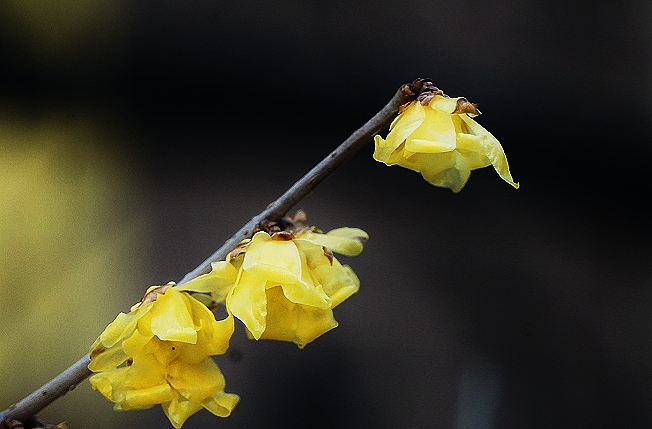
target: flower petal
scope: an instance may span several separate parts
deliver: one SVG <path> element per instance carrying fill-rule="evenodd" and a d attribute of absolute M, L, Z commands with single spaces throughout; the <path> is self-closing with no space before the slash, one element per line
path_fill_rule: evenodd
<path fill-rule="evenodd" d="M 467 115 L 460 115 L 461 119 L 474 134 L 481 137 L 486 157 L 490 160 L 499 176 L 508 183 L 518 190 L 519 184 L 513 180 L 509 168 L 503 148 L 495 137 L 487 130 Z"/>
<path fill-rule="evenodd" d="M 219 321 L 215 320 L 214 314 L 198 301 L 192 298 L 191 305 L 194 324 L 197 328 L 197 333 L 198 337 L 197 342 L 193 347 L 185 347 L 181 348 L 179 356 L 184 362 L 197 364 L 208 356 L 224 354 L 229 346 L 229 342 L 234 330 L 234 322 L 232 314 L 228 314 L 226 318 Z"/>
<path fill-rule="evenodd" d="M 353 228 L 345 227 L 332 230 L 325 234 L 319 233 L 312 231 L 307 231 L 296 241 L 307 240 L 311 242 L 325 247 L 333 252 L 342 254 L 348 256 L 357 256 L 362 252 L 364 245 L 369 237 L 366 232 L 358 228 Z"/>
<path fill-rule="evenodd" d="M 225 380 L 219 368 L 211 358 L 208 357 L 198 364 L 190 365 L 178 360 L 170 364 L 167 369 L 167 381 L 178 393 L 186 399 L 194 402 L 199 403 L 216 393 L 223 390 L 225 386 Z"/>
<path fill-rule="evenodd" d="M 176 398 L 168 402 L 162 404 L 162 409 L 175 429 L 180 429 L 187 419 L 198 411 L 202 409 L 202 405 L 186 400 Z"/>
<path fill-rule="evenodd" d="M 396 117 L 390 126 L 390 130 L 386 140 L 378 135 L 374 136 L 375 145 L 374 158 L 378 161 L 391 165 L 395 164 L 395 158 L 393 154 L 404 141 L 411 134 L 423 123 L 426 113 L 420 103 L 416 102 L 412 102 Z"/>
<path fill-rule="evenodd" d="M 151 331 L 160 339 L 166 341 L 176 341 L 193 344 L 197 343 L 197 334 L 191 317 L 187 294 L 171 288 L 164 293 L 158 296 L 156 304 L 151 311 Z"/>
<path fill-rule="evenodd" d="M 265 329 L 265 320 L 267 313 L 267 302 L 265 292 L 267 280 L 245 271 L 241 269 L 239 279 L 236 285 L 227 298 L 227 309 L 236 317 L 241 320 L 256 339 L 259 339 Z"/>
<path fill-rule="evenodd" d="M 332 266 L 327 266 L 323 265 L 314 269 L 315 274 L 318 278 L 326 294 L 331 298 L 332 302 L 331 308 L 334 308 L 359 290 L 360 284 L 358 277 L 349 266 L 343 266 L 336 260 L 334 260 Z"/>
<path fill-rule="evenodd" d="M 202 402 L 202 406 L 213 414 L 220 417 L 228 417 L 240 400 L 240 396 L 230 393 L 219 392 Z"/>
<path fill-rule="evenodd" d="M 247 247 L 242 267 L 247 272 L 253 274 L 271 281 L 280 283 L 297 282 L 301 281 L 301 261 L 297 247 L 292 240 L 279 240 L 273 239 L 266 233 L 261 231 L 255 234 Z"/>
<path fill-rule="evenodd" d="M 301 348 L 321 335 L 337 326 L 331 309 L 322 309 L 293 303 L 288 300 L 279 286 L 267 290 L 267 322 L 265 330 L 260 338 L 267 339 L 293 342 Z"/>
<path fill-rule="evenodd" d="M 211 263 L 212 270 L 208 273 L 200 276 L 181 285 L 175 286 L 175 289 L 182 291 L 188 291 L 210 293 L 214 301 L 220 304 L 224 302 L 228 293 L 235 283 L 237 276 L 237 270 L 231 263 L 224 261 L 220 261 Z"/>
<path fill-rule="evenodd" d="M 427 109 L 425 119 L 421 126 L 414 131 L 406 140 L 405 149 L 410 152 L 427 153 L 434 153 L 449 152 L 455 150 L 456 146 L 456 130 L 452 118 L 450 114 L 439 110 Z"/>

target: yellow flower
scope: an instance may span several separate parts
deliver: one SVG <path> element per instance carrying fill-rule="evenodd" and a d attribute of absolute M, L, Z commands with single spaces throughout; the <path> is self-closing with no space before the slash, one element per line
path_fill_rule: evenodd
<path fill-rule="evenodd" d="M 359 290 L 359 279 L 349 267 L 341 265 L 325 245 L 329 245 L 332 250 L 348 255 L 355 255 L 361 252 L 363 243 L 368 237 L 364 231 L 353 228 L 344 228 L 325 234 L 319 233 L 312 229 L 299 230 L 294 233 L 283 232 L 270 235 L 263 231 L 258 231 L 243 248 L 241 253 L 230 261 L 239 272 L 234 286 L 227 297 L 227 309 L 244 323 L 250 335 L 257 339 L 269 339 L 295 342 L 300 349 L 324 333 L 337 326 L 332 309 Z"/>
<path fill-rule="evenodd" d="M 375 136 L 375 159 L 388 165 L 398 165 L 421 173 L 425 180 L 436 186 L 449 188 L 456 193 L 462 189 L 468 180 L 471 171 L 492 165 L 501 177 L 515 188 L 520 187 L 512 178 L 502 146 L 493 135 L 471 118 L 480 114 L 475 106 L 462 97 L 448 98 L 440 89 L 421 99 L 409 103 L 392 123 L 386 140 L 379 136 Z"/>
<path fill-rule="evenodd" d="M 90 378 L 91 386 L 115 404 L 115 410 L 141 409 L 161 403 L 164 411 L 175 428 L 180 428 L 187 418 L 202 408 L 222 417 L 228 416 L 239 400 L 239 396 L 224 392 L 225 384 L 223 375 L 210 356 L 226 352 L 234 328 L 232 315 L 221 321 L 216 321 L 212 312 L 204 305 L 187 293 L 178 290 L 170 285 L 150 288 L 140 304 L 133 306 L 129 314 L 122 313 L 110 324 L 91 347 L 89 369 L 97 373 Z"/>

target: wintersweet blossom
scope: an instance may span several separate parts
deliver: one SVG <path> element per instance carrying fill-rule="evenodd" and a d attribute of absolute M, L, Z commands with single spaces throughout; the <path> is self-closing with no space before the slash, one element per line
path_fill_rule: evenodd
<path fill-rule="evenodd" d="M 449 98 L 442 91 L 435 88 L 435 91 L 406 105 L 392 124 L 386 140 L 376 134 L 374 158 L 388 165 L 398 165 L 421 173 L 424 179 L 433 185 L 448 188 L 457 193 L 465 186 L 471 171 L 492 165 L 500 176 L 515 188 L 520 187 L 512 178 L 502 146 L 492 134 L 471 118 L 481 114 L 476 106 L 463 97 Z"/>
<path fill-rule="evenodd" d="M 90 378 L 91 386 L 115 404 L 115 410 L 132 410 L 146 408 L 159 403 L 175 428 L 180 428 L 187 418 L 203 408 L 218 416 L 227 417 L 239 401 L 239 396 L 224 392 L 225 381 L 220 369 L 209 356 L 223 354 L 227 350 L 234 327 L 232 315 L 218 322 L 207 307 L 187 293 L 168 285 L 150 288 L 141 302 L 133 306 L 129 314 L 121 313 L 102 333 L 91 348 L 89 369 L 97 373 Z"/>
<path fill-rule="evenodd" d="M 300 349 L 321 335 L 337 326 L 332 309 L 359 290 L 359 280 L 353 271 L 334 257 L 330 250 L 347 255 L 358 255 L 362 250 L 362 245 L 368 237 L 365 232 L 356 228 L 341 228 L 324 235 L 313 228 L 287 232 L 268 233 L 264 231 L 257 232 L 229 261 L 238 270 L 237 279 L 226 300 L 227 310 L 244 323 L 250 335 L 255 339 L 270 339 L 294 342 Z"/>

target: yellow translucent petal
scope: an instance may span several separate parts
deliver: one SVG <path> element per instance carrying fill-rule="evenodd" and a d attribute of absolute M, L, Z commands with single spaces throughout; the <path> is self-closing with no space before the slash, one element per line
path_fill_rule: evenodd
<path fill-rule="evenodd" d="M 482 144 L 482 138 L 478 136 L 472 134 L 464 133 L 457 133 L 457 150 L 466 150 L 475 152 L 480 153 L 484 155 L 484 148 Z"/>
<path fill-rule="evenodd" d="M 123 399 L 124 395 L 124 388 L 121 389 L 121 381 L 124 377 L 123 375 L 129 368 L 120 368 L 109 371 L 105 371 L 94 375 L 89 378 L 89 381 L 93 389 L 99 391 L 104 397 L 113 402 L 116 402 Z"/>
<path fill-rule="evenodd" d="M 235 394 L 219 392 L 202 402 L 202 406 L 215 415 L 221 417 L 228 417 L 240 400 L 239 396 Z"/>
<path fill-rule="evenodd" d="M 138 320 L 144 316 L 151 307 L 151 306 L 142 310 L 127 314 L 121 312 L 112 323 L 108 325 L 92 346 L 90 352 L 91 361 L 88 367 L 90 370 L 96 372 L 108 370 L 119 365 L 129 357 L 122 349 L 122 342 L 135 332 Z"/>
<path fill-rule="evenodd" d="M 426 181 L 436 186 L 448 188 L 455 193 L 457 193 L 461 191 L 470 177 L 470 171 L 463 158 L 456 152 L 452 152 L 452 158 L 453 166 L 444 170 L 436 172 L 432 169 L 425 169 L 421 171 L 422 175 Z"/>
<path fill-rule="evenodd" d="M 389 166 L 399 164 L 401 160 L 404 156 L 404 150 L 405 142 L 403 142 L 395 149 L 389 149 L 379 148 L 377 144 L 374 154 L 374 157 L 377 161 L 382 162 Z M 381 139 L 379 136 L 375 136 L 376 140 Z"/>
<path fill-rule="evenodd" d="M 143 311 L 126 314 L 121 312 L 116 318 L 116 319 L 107 326 L 98 339 L 102 346 L 107 348 L 112 346 L 115 344 L 120 342 L 130 335 L 135 330 L 138 319 L 144 315 L 146 311 Z"/>
<path fill-rule="evenodd" d="M 175 396 L 173 391 L 169 385 L 166 383 L 141 389 L 136 389 L 127 391 L 123 400 L 119 402 L 120 408 L 122 410 L 135 410 L 149 407 L 156 404 L 160 404 L 172 400 Z"/>
<path fill-rule="evenodd" d="M 183 347 L 192 346 L 192 344 L 170 341 L 163 341 L 152 335 L 152 338 L 146 343 L 141 352 L 134 356 L 135 362 L 142 358 L 143 355 L 157 360 L 161 365 L 165 365 L 177 359 Z"/>
<path fill-rule="evenodd" d="M 214 314 L 197 300 L 191 300 L 193 320 L 197 329 L 198 340 L 196 344 L 191 347 L 183 347 L 180 352 L 179 357 L 187 363 L 198 363 L 208 356 L 223 354 L 228 348 L 230 339 L 234 330 L 234 324 L 233 317 L 230 313 L 225 319 L 219 321 L 215 320 Z"/>
<path fill-rule="evenodd" d="M 347 256 L 355 256 L 361 253 L 365 243 L 369 237 L 366 232 L 358 228 L 353 228 L 345 227 L 332 230 L 325 234 L 308 231 L 303 235 L 300 238 L 314 243 L 327 248 L 333 252 L 343 254 Z"/>
<path fill-rule="evenodd" d="M 436 111 L 449 115 L 454 111 L 457 106 L 458 99 L 462 97 L 450 98 L 439 95 L 435 95 L 429 105 L 430 108 Z"/>
<path fill-rule="evenodd" d="M 301 251 L 305 253 L 307 263 L 314 278 L 315 283 L 319 285 L 321 289 L 331 300 L 331 304 L 330 308 L 334 308 L 347 298 L 358 291 L 360 286 L 358 278 L 349 267 L 341 265 L 339 261 L 331 255 L 327 256 L 325 252 L 318 246 L 302 240 L 296 240 L 300 247 Z"/>
<path fill-rule="evenodd" d="M 360 283 L 358 278 L 350 267 L 342 265 L 335 259 L 332 266 L 320 266 L 313 271 L 318 278 L 325 292 L 331 299 L 332 303 L 331 308 L 334 308 L 359 290 Z"/>
<path fill-rule="evenodd" d="M 323 291 L 321 285 L 318 285 L 301 283 L 299 284 L 288 284 L 282 285 L 283 292 L 288 300 L 292 302 L 323 309 L 330 308 L 332 304 L 331 300 Z"/>
<path fill-rule="evenodd" d="M 455 151 L 436 154 L 415 154 L 401 161 L 400 165 L 418 172 L 420 172 L 425 176 L 433 176 L 455 166 L 454 155 L 455 157 Z"/>
<path fill-rule="evenodd" d="M 150 354 L 135 356 L 131 366 L 125 367 L 127 370 L 122 376 L 125 388 L 132 389 L 144 389 L 165 383 L 165 365 L 160 362 L 156 357 Z"/>
<path fill-rule="evenodd" d="M 143 332 L 137 329 L 132 335 L 122 343 L 122 348 L 127 356 L 132 357 L 142 352 L 148 342 L 152 339 L 153 335 L 151 332 Z"/>
<path fill-rule="evenodd" d="M 450 141 L 446 142 L 442 142 L 433 140 L 429 140 L 415 139 L 412 138 L 407 141 L 405 145 L 405 149 L 410 152 L 419 153 L 436 153 L 447 152 L 451 151 L 455 149 L 455 145 L 449 145 Z"/>
<path fill-rule="evenodd" d="M 227 298 L 226 305 L 228 310 L 236 317 L 241 320 L 256 339 L 260 338 L 260 336 L 265 329 L 265 319 L 267 312 L 267 303 L 265 291 L 267 280 L 241 270 L 239 279 L 236 285 Z"/>
<path fill-rule="evenodd" d="M 88 366 L 88 369 L 95 372 L 107 371 L 120 365 L 129 357 L 123 350 L 122 347 L 112 347 L 94 355 L 92 357 L 91 361 Z M 96 348 L 96 352 L 102 349 Z"/>
<path fill-rule="evenodd" d="M 453 151 L 456 147 L 456 132 L 454 123 L 450 114 L 443 111 L 437 110 L 427 109 L 425 119 L 420 127 L 415 130 L 407 139 L 405 145 L 405 149 L 410 152 L 421 153 L 437 153 Z"/>
<path fill-rule="evenodd" d="M 314 248 L 323 255 L 324 252 L 323 247 L 305 240 L 295 240 L 295 244 L 299 250 L 302 267 L 301 272 L 302 276 L 301 281 L 297 282 L 280 284 L 275 282 L 267 282 L 266 289 L 280 285 L 287 299 L 293 302 L 323 308 L 329 308 L 331 304 L 330 298 L 324 293 L 320 285 L 315 283 L 315 279 L 307 262 L 307 256 L 303 249 L 307 249 Z"/>
<path fill-rule="evenodd" d="M 151 311 L 152 316 L 151 325 L 151 330 L 159 339 L 167 341 L 175 341 L 194 344 L 197 340 L 197 336 L 189 309 L 188 296 L 182 292 L 170 288 L 165 293 L 158 296 Z"/>
<path fill-rule="evenodd" d="M 190 365 L 178 360 L 170 364 L 167 369 L 168 374 L 167 379 L 170 385 L 180 394 L 186 399 L 194 402 L 199 403 L 216 393 L 223 390 L 225 386 L 225 380 L 219 368 L 211 358 L 206 358 L 197 365 Z"/>
<path fill-rule="evenodd" d="M 395 150 L 392 146 L 391 148 L 382 137 L 378 135 L 374 136 L 375 149 L 373 154 L 373 158 L 377 161 L 382 162 L 387 164 L 391 155 Z"/>
<path fill-rule="evenodd" d="M 331 309 L 322 309 L 293 303 L 287 300 L 280 287 L 267 289 L 268 306 L 267 321 L 267 326 L 260 339 L 266 339 L 295 342 L 300 349 L 324 333 L 336 327 L 337 323 L 334 318 Z"/>
<path fill-rule="evenodd" d="M 274 282 L 285 283 L 297 282 L 301 280 L 301 261 L 297 247 L 292 240 L 286 241 L 273 239 L 266 233 L 261 231 L 255 234 L 247 247 L 242 267 L 244 271 L 258 276 Z"/>
<path fill-rule="evenodd" d="M 176 398 L 168 402 L 162 404 L 162 408 L 165 414 L 174 428 L 177 429 L 181 428 L 182 426 L 188 418 L 203 408 L 201 405 L 187 400 L 181 400 Z"/>
<path fill-rule="evenodd" d="M 211 272 L 200 276 L 174 288 L 180 291 L 192 291 L 197 292 L 210 293 L 213 299 L 218 303 L 223 303 L 228 293 L 235 283 L 237 276 L 237 270 L 231 263 L 224 261 L 220 261 L 211 263 L 212 270 Z"/>
<path fill-rule="evenodd" d="M 426 116 L 426 112 L 419 102 L 413 101 L 400 113 L 398 117 L 393 123 L 384 146 L 386 146 L 395 149 L 410 135 L 418 128 L 422 125 Z"/>
<path fill-rule="evenodd" d="M 519 184 L 514 181 L 511 175 L 504 151 L 497 139 L 487 130 L 471 118 L 466 115 L 460 115 L 460 117 L 472 133 L 482 138 L 482 143 L 486 157 L 490 160 L 496 171 L 500 177 L 515 188 L 518 189 Z"/>
<path fill-rule="evenodd" d="M 107 399 L 120 404 L 120 409 L 131 409 L 144 408 L 170 399 L 171 391 L 165 380 L 164 367 L 154 356 L 142 355 L 133 361 L 133 365 L 114 369 L 96 374 L 90 379 L 91 385 L 94 389 L 100 391 Z"/>

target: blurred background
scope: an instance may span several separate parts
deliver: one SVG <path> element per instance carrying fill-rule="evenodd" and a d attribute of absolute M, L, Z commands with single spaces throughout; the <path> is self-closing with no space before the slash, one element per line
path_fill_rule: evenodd
<path fill-rule="evenodd" d="M 180 279 L 384 105 L 402 83 L 428 76 L 450 96 L 465 96 L 484 112 L 477 120 L 501 141 L 520 189 L 514 190 L 489 169 L 475 171 L 461 194 L 430 186 L 416 173 L 374 162 L 371 144 L 297 206 L 307 212 L 310 222 L 326 230 L 342 226 L 362 227 L 372 237 L 360 257 L 339 259 L 353 267 L 363 283 L 360 292 L 335 310 L 340 326 L 300 351 L 292 344 L 248 341 L 238 324 L 229 354 L 216 358 L 227 379 L 227 390 L 243 397 L 232 416 L 222 420 L 202 410 L 183 427 L 442 428 L 646 428 L 652 426 L 652 275 L 649 210 L 652 107 L 652 3 L 640 0 L 577 2 L 524 0 L 386 1 L 149 1 L 61 0 L 48 2 L 5 0 L 0 7 L 0 409 L 20 399 L 80 358 L 107 324 L 141 297 L 147 286 Z M 171 427 L 159 407 L 139 412 L 119 413 L 85 382 L 40 414 L 51 424 L 66 420 L 71 428 Z"/>

